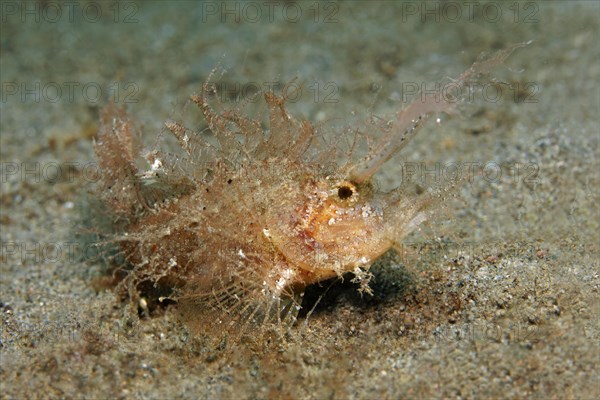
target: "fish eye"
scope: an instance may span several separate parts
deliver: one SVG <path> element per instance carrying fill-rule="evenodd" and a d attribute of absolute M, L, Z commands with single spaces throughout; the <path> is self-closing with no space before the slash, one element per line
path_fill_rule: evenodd
<path fill-rule="evenodd" d="M 353 190 L 350 186 L 347 186 L 343 185 L 345 186 L 340 186 L 338 189 L 338 197 L 341 199 L 345 199 L 349 198 L 353 195 L 354 191 Z"/>

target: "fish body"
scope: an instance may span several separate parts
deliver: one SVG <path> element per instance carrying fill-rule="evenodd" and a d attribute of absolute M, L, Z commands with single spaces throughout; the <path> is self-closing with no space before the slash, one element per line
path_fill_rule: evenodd
<path fill-rule="evenodd" d="M 111 210 L 112 218 L 119 222 L 114 239 L 127 262 L 117 268 L 121 277 L 120 287 L 132 298 L 144 298 L 146 302 L 168 298 L 177 302 L 205 324 L 234 327 L 271 321 L 292 321 L 300 306 L 301 296 L 307 286 L 351 272 L 367 283 L 361 288 L 368 290 L 368 269 L 377 258 L 400 242 L 426 219 L 427 196 L 408 197 L 398 189 L 387 192 L 378 191 L 371 181 L 375 172 L 402 149 L 432 115 L 440 112 L 453 113 L 457 103 L 447 99 L 417 101 L 400 110 L 364 155 L 356 156 L 353 145 L 345 149 L 323 141 L 320 133 L 310 122 L 294 118 L 285 108 L 285 99 L 269 92 L 264 95 L 268 110 L 268 127 L 235 111 L 216 112 L 209 103 L 209 94 L 215 90 L 209 79 L 201 93 L 190 96 L 202 113 L 208 126 L 208 132 L 196 132 L 173 120 L 166 121 L 165 127 L 178 141 L 180 148 L 175 154 L 156 148 L 144 156 L 150 168 L 137 167 L 141 152 L 135 142 L 135 125 L 124 110 L 110 104 L 103 110 L 95 147 L 103 177 L 98 193 Z M 469 78 L 488 71 L 507 57 L 517 45 L 476 62 L 452 84 L 464 86 Z"/>

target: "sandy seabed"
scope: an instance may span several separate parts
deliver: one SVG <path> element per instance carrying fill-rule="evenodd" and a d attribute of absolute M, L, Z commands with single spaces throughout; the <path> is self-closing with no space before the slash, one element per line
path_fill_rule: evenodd
<path fill-rule="evenodd" d="M 2 2 L 0 35 L 1 132 L 0 397 L 14 398 L 598 398 L 599 322 L 599 149 L 600 82 L 599 3 L 594 1 L 500 2 L 385 2 L 174 2 Z M 388 254 L 374 265 L 374 295 L 361 297 L 348 281 L 329 290 L 308 320 L 302 319 L 288 336 L 253 346 L 240 345 L 209 351 L 178 319 L 176 306 L 150 319 L 117 302 L 113 292 L 93 285 L 105 267 L 79 239 L 95 159 L 92 146 L 100 108 L 110 101 L 126 106 L 142 125 L 147 145 L 162 128 L 163 120 L 180 114 L 190 93 L 198 90 L 216 64 L 225 69 L 221 87 L 233 98 L 297 79 L 304 84 L 297 101 L 287 102 L 290 112 L 335 130 L 362 118 L 392 116 L 402 105 L 403 96 L 417 86 L 458 76 L 481 54 L 532 40 L 532 44 L 518 50 L 491 75 L 502 84 L 490 85 L 458 114 L 427 126 L 398 160 L 388 163 L 378 176 L 381 187 L 392 186 L 411 168 L 423 166 L 441 177 L 448 165 L 478 166 L 474 176 L 441 205 L 439 216 L 406 240 L 403 254 Z"/>

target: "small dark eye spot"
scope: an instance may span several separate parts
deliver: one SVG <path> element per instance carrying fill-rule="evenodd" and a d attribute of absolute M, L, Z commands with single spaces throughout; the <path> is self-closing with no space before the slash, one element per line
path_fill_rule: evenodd
<path fill-rule="evenodd" d="M 352 196 L 353 194 L 353 189 L 347 186 L 342 186 L 338 188 L 338 197 L 341 199 L 346 199 Z"/>

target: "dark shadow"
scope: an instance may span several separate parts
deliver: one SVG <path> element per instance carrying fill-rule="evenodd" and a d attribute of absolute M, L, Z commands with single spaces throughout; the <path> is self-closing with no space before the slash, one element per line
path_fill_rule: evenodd
<path fill-rule="evenodd" d="M 398 258 L 394 253 L 389 252 L 377 261 L 370 270 L 373 275 L 369 285 L 373 294 L 359 293 L 359 283 L 353 283 L 354 274 L 350 273 L 344 275 L 343 279 L 335 278 L 309 286 L 305 291 L 301 308 L 298 315 L 298 319 L 305 319 L 310 312 L 315 313 L 326 312 L 336 308 L 338 304 L 347 303 L 356 308 L 366 310 L 401 298 L 414 281 L 412 275 L 398 262 Z"/>

